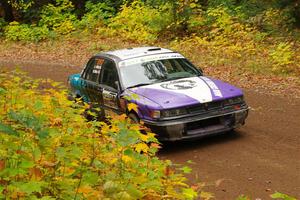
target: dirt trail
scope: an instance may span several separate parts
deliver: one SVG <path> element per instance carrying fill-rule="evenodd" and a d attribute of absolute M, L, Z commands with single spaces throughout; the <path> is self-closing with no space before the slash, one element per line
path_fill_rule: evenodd
<path fill-rule="evenodd" d="M 248 103 L 251 107 L 251 111 L 245 126 L 230 134 L 222 135 L 191 142 L 187 142 L 165 143 L 162 150 L 158 153 L 160 158 L 169 159 L 177 163 L 184 163 L 190 159 L 195 163 L 191 165 L 193 172 L 189 175 L 192 183 L 200 181 L 206 183 L 205 191 L 213 192 L 218 200 L 231 200 L 236 198 L 240 194 L 244 194 L 248 195 L 253 199 L 270 199 L 269 194 L 278 191 L 300 198 L 300 99 L 287 99 L 283 96 L 273 96 L 257 93 L 254 89 L 245 91 L 246 98 Z M 73 73 L 77 73 L 81 71 L 81 67 L 64 67 L 59 65 L 46 63 L 26 63 L 21 64 L 21 68 L 29 73 L 29 75 L 35 78 L 49 78 L 66 83 L 67 76 Z M 0 66 L 6 66 L 11 69 L 16 64 L 0 62 Z"/>

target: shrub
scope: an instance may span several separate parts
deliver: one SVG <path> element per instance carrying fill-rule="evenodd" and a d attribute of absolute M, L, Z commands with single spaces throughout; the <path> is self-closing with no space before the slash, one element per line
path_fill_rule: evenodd
<path fill-rule="evenodd" d="M 271 51 L 270 55 L 273 61 L 273 66 L 272 71 L 279 73 L 286 73 L 291 71 L 290 65 L 293 64 L 293 59 L 294 53 L 291 48 L 291 45 L 292 44 L 280 42 L 275 49 Z"/>
<path fill-rule="evenodd" d="M 7 22 L 2 18 L 0 18 L 0 36 L 2 36 L 4 28 L 7 24 Z"/>
<path fill-rule="evenodd" d="M 47 27 L 43 26 L 44 27 L 39 27 L 32 25 L 24 24 L 20 24 L 17 22 L 12 22 L 7 26 L 5 28 L 5 37 L 10 40 L 17 41 L 27 41 L 38 42 L 38 41 L 46 39 L 49 35 L 49 31 Z"/>
<path fill-rule="evenodd" d="M 123 5 L 121 10 L 111 21 L 109 27 L 113 29 L 115 33 L 120 34 L 125 37 L 128 38 L 140 41 L 152 41 L 158 38 L 159 34 L 171 23 L 171 15 L 168 11 L 168 7 L 154 8 L 146 5 L 140 1 L 135 1 L 129 5 Z"/>
<path fill-rule="evenodd" d="M 295 19 L 291 14 L 288 9 L 283 9 L 283 10 L 271 8 L 272 9 L 265 10 L 263 13 L 263 14 L 261 22 L 261 26 L 265 31 L 273 33 L 278 33 L 280 32 L 285 33 L 292 27 L 295 22 Z"/>
<path fill-rule="evenodd" d="M 155 155 L 159 145 L 153 133 L 141 134 L 139 125 L 131 124 L 126 120 L 125 116 L 120 116 L 111 120 L 109 124 L 95 121 L 86 121 L 82 114 L 88 105 L 81 106 L 66 100 L 66 91 L 60 89 L 60 84 L 46 80 L 42 81 L 32 80 L 17 72 L 9 73 L 1 72 L 0 78 L 0 198 L 13 199 L 140 199 L 193 199 L 197 194 L 185 182 L 184 176 L 168 161 L 159 160 Z M 191 171 L 184 167 L 181 172 Z"/>
<path fill-rule="evenodd" d="M 75 25 L 73 24 L 77 23 L 77 19 L 76 15 L 72 13 L 74 7 L 71 2 L 72 1 L 66 0 L 56 0 L 56 4 L 55 5 L 51 4 L 44 6 L 41 12 L 40 16 L 41 18 L 39 22 L 39 26 L 43 27 L 44 26 L 48 28 L 49 30 L 53 30 L 59 34 L 65 35 L 70 33 L 75 30 Z"/>
<path fill-rule="evenodd" d="M 104 24 L 106 24 L 109 18 L 113 17 L 113 16 L 115 12 L 114 8 L 113 8 L 109 6 L 105 3 L 97 3 L 95 4 L 90 1 L 89 1 L 85 4 L 85 8 L 86 12 L 79 23 L 79 27 L 82 28 L 86 28 L 90 30 L 91 30 L 97 27 L 97 26 L 101 26 Z"/>

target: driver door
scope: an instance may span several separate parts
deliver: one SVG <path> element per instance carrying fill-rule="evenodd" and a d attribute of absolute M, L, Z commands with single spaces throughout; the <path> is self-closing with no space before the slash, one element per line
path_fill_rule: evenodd
<path fill-rule="evenodd" d="M 106 115 L 111 115 L 114 113 L 120 114 L 119 103 L 119 78 L 115 63 L 111 60 L 106 59 L 103 65 L 102 64 L 100 79 L 100 85 L 102 92 L 102 101 L 104 110 Z"/>

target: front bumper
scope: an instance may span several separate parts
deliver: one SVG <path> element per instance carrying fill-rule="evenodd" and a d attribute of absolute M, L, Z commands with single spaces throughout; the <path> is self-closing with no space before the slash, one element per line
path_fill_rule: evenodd
<path fill-rule="evenodd" d="M 224 110 L 213 111 L 202 114 L 180 118 L 178 119 L 159 121 L 152 121 L 144 120 L 145 125 L 149 127 L 153 132 L 157 134 L 158 139 L 161 141 L 189 140 L 203 137 L 209 135 L 220 134 L 218 133 L 226 132 L 239 127 L 244 124 L 246 119 L 248 115 L 248 106 L 246 105 L 237 110 L 230 110 L 222 109 Z"/>

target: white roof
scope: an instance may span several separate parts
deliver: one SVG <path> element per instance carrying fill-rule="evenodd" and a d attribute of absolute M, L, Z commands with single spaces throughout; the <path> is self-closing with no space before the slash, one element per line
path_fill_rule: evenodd
<path fill-rule="evenodd" d="M 174 52 L 168 49 L 157 47 L 138 47 L 136 48 L 130 48 L 105 52 L 108 54 L 110 54 L 118 57 L 122 60 L 134 58 L 142 56 L 152 55 L 166 53 L 170 53 Z"/>

